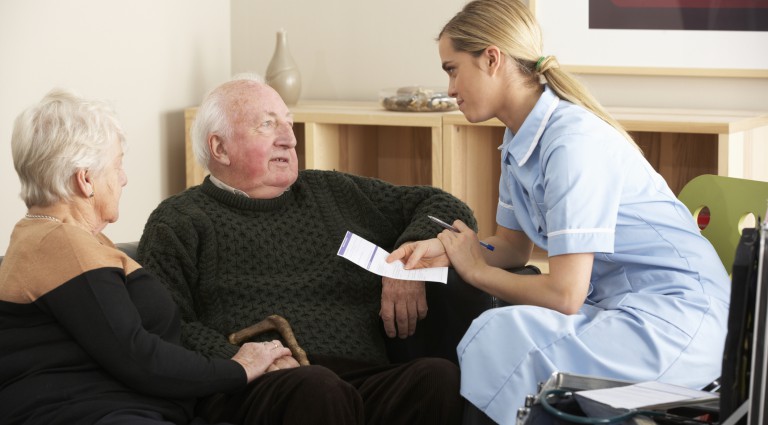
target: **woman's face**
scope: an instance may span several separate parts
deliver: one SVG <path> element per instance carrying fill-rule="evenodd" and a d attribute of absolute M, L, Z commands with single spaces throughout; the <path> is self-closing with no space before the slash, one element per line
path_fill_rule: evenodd
<path fill-rule="evenodd" d="M 127 176 L 123 168 L 123 157 L 124 155 L 120 141 L 116 139 L 109 151 L 110 160 L 105 168 L 92 176 L 94 208 L 98 221 L 104 225 L 108 223 L 114 223 L 119 218 L 119 203 L 122 193 L 122 189 L 127 183 Z"/>
<path fill-rule="evenodd" d="M 441 58 L 443 70 L 448 74 L 449 80 L 448 94 L 456 98 L 460 109 L 469 122 L 482 122 L 495 116 L 494 104 L 499 90 L 493 90 L 493 82 L 488 72 L 488 66 L 484 63 L 485 55 L 476 57 L 466 52 L 460 52 L 455 50 L 449 37 L 444 36 L 439 39 L 439 53 Z"/>

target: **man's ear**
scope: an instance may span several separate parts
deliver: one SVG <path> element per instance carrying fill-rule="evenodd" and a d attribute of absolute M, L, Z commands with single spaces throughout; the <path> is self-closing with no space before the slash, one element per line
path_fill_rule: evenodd
<path fill-rule="evenodd" d="M 229 165 L 230 161 L 226 147 L 223 139 L 217 135 L 210 135 L 208 139 L 208 146 L 210 152 L 211 160 L 224 165 Z"/>
<path fill-rule="evenodd" d="M 73 177 L 75 181 L 75 185 L 78 191 L 85 197 L 89 197 L 94 191 L 93 183 L 91 173 L 86 169 L 80 168 L 82 169 L 78 169 Z"/>

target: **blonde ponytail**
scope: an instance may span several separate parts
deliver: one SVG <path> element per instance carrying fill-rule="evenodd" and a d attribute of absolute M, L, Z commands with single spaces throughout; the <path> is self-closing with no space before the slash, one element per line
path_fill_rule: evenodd
<path fill-rule="evenodd" d="M 490 45 L 496 46 L 515 61 L 522 72 L 531 78 L 531 84 L 547 84 L 558 97 L 585 108 L 590 111 L 620 132 L 631 144 L 640 149 L 628 133 L 599 103 L 580 82 L 568 73 L 561 69 L 555 56 L 542 56 L 543 45 L 540 28 L 527 6 L 517 0 L 475 0 L 470 2 L 445 25 L 438 37 L 448 36 L 454 49 L 478 56 Z"/>
<path fill-rule="evenodd" d="M 586 87 L 570 74 L 560 68 L 559 64 L 554 56 L 542 56 L 534 67 L 534 71 L 541 77 L 540 81 L 546 82 L 552 90 L 557 96 L 574 104 L 581 106 L 590 111 L 617 130 L 625 138 L 639 150 L 640 148 L 629 134 L 617 120 L 611 116 L 586 88 Z"/>

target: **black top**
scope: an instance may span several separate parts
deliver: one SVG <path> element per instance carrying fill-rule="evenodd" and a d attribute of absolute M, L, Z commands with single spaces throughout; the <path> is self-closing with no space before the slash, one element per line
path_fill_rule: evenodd
<path fill-rule="evenodd" d="M 24 219 L 17 224 L 12 234 L 9 248 L 0 269 L 0 424 L 88 424 L 117 409 L 134 408 L 159 412 L 168 420 L 177 423 L 185 423 L 192 417 L 194 398 L 216 392 L 234 391 L 245 386 L 247 377 L 242 367 L 232 360 L 212 360 L 180 347 L 180 323 L 177 309 L 168 293 L 155 278 L 101 235 L 97 238 L 76 226 L 42 219 Z"/>

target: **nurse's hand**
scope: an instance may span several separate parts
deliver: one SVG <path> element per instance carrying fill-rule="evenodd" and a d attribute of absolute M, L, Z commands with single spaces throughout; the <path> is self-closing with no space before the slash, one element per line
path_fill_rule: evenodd
<path fill-rule="evenodd" d="M 405 269 L 451 266 L 442 243 L 437 239 L 431 239 L 403 244 L 386 258 L 386 262 L 390 263 L 397 260 L 403 261 Z"/>
<path fill-rule="evenodd" d="M 488 266 L 482 252 L 485 248 L 479 243 L 479 239 L 476 233 L 462 222 L 458 219 L 453 225 L 459 232 L 445 230 L 438 235 L 438 239 L 442 244 L 451 264 L 459 275 L 467 282 L 473 282 L 471 275 Z"/>

